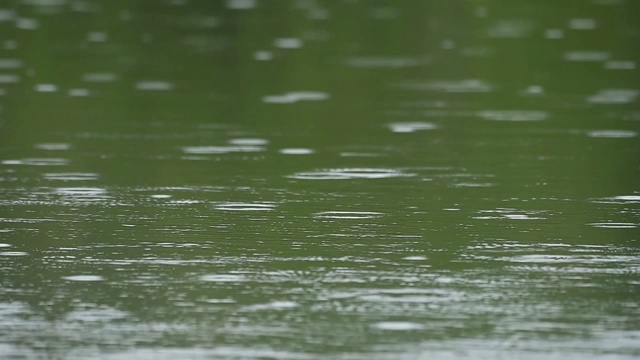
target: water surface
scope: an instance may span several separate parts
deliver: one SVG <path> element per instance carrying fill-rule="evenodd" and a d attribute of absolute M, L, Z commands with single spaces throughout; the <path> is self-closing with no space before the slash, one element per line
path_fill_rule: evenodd
<path fill-rule="evenodd" d="M 640 356 L 640 170 L 639 51 L 636 1 L 593 0 L 574 4 L 520 1 L 499 5 L 489 1 L 179 1 L 20 1 L 0 4 L 0 357 L 14 359 L 326 359 L 632 359 Z"/>

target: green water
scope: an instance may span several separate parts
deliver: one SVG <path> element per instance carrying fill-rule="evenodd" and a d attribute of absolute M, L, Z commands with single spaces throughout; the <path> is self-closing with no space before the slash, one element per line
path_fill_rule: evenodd
<path fill-rule="evenodd" d="M 0 0 L 0 359 L 632 359 L 640 356 L 640 177 L 639 38 L 640 3 L 631 0 L 553 1 L 288 1 L 232 0 L 226 1 Z"/>

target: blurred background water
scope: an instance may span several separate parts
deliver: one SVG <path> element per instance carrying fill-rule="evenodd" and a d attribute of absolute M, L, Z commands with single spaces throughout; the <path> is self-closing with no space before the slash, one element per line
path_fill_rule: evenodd
<path fill-rule="evenodd" d="M 640 1 L 623 0 L 529 1 L 459 0 L 389 1 L 381 0 L 0 0 L 0 359 L 302 359 L 631 359 L 640 357 L 640 110 L 638 106 L 640 46 Z"/>

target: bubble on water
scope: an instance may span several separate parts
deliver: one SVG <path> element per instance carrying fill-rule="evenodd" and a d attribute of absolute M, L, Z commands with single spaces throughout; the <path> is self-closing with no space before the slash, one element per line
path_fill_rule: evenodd
<path fill-rule="evenodd" d="M 371 325 L 374 329 L 393 331 L 404 331 L 421 330 L 425 328 L 425 326 L 421 324 L 412 322 L 398 321 L 381 321 L 383 322 L 378 322 Z"/>
<path fill-rule="evenodd" d="M 426 122 L 396 122 L 388 124 L 388 128 L 393 132 L 398 133 L 408 133 L 425 130 L 433 130 L 438 128 L 438 126 L 432 123 Z"/>
<path fill-rule="evenodd" d="M 321 212 L 315 214 L 314 217 L 322 219 L 366 219 L 379 218 L 385 214 L 378 212 L 356 211 L 325 211 Z"/>
<path fill-rule="evenodd" d="M 152 198 L 157 199 L 167 199 L 172 197 L 172 195 L 166 194 L 154 194 L 149 196 Z"/>
<path fill-rule="evenodd" d="M 339 169 L 330 169 L 296 173 L 287 177 L 289 178 L 305 180 L 335 180 L 358 179 L 380 179 L 404 176 L 410 176 L 410 174 L 406 174 L 394 169 L 372 168 L 343 168 Z"/>
<path fill-rule="evenodd" d="M 515 122 L 528 121 L 539 121 L 546 120 L 549 116 L 548 112 L 544 111 L 536 111 L 514 110 L 485 110 L 476 112 L 476 116 L 477 116 L 483 119 L 497 121 L 511 121 Z"/>
<path fill-rule="evenodd" d="M 227 202 L 223 203 L 217 204 L 213 207 L 218 210 L 229 211 L 270 211 L 275 209 L 277 205 L 270 203 L 256 202 L 252 203 L 236 202 Z"/>
<path fill-rule="evenodd" d="M 12 245 L 11 244 L 1 243 L 0 244 L 0 248 L 12 247 Z"/>
<path fill-rule="evenodd" d="M 62 278 L 65 280 L 71 281 L 86 282 L 94 282 L 103 281 L 106 279 L 102 276 L 98 275 L 73 275 L 71 276 L 66 276 Z"/>
<path fill-rule="evenodd" d="M 637 136 L 637 133 L 635 131 L 625 130 L 597 130 L 593 131 L 587 132 L 587 136 L 595 138 L 632 138 Z"/>

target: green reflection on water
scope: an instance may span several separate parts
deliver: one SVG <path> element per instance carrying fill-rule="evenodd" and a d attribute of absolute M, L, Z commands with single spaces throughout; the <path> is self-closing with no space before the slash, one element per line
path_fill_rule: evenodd
<path fill-rule="evenodd" d="M 640 222 L 638 89 L 636 3 L 620 1 L 563 4 L 474 2 L 242 1 L 210 2 L 15 2 L 0 8 L 0 321 L 0 357 L 109 358 L 408 358 L 495 357 L 631 358 L 638 355 L 638 228 Z"/>

